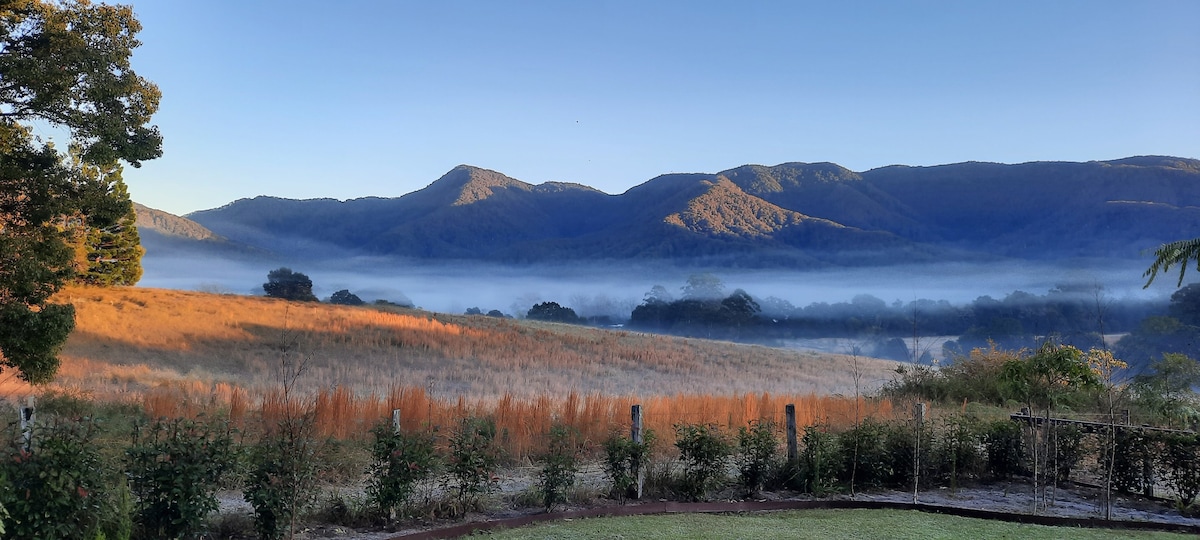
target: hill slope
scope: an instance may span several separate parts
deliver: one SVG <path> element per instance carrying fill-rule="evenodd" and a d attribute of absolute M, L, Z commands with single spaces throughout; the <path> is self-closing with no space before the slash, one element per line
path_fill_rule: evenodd
<path fill-rule="evenodd" d="M 439 397 L 491 398 L 508 393 L 516 397 L 601 392 L 610 395 L 671 395 L 679 393 L 715 393 L 831 394 L 852 391 L 851 363 L 848 358 L 759 347 L 481 316 L 452 316 L 399 308 L 386 310 L 279 301 L 274 299 L 139 288 L 67 288 L 57 299 L 75 304 L 78 323 L 61 356 L 63 363 L 57 385 L 95 394 L 139 392 L 159 384 L 195 381 L 205 384 L 225 381 L 254 391 L 278 384 L 281 358 L 304 363 L 306 371 L 297 383 L 304 389 L 328 388 L 334 385 L 385 395 L 392 385 L 426 387 Z M 859 360 L 865 386 L 876 386 L 889 377 L 895 362 Z M 0 387 L 0 395 L 21 390 Z"/>

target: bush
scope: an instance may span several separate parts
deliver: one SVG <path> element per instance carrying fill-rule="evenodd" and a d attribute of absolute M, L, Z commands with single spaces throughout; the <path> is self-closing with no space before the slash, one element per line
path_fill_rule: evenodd
<path fill-rule="evenodd" d="M 739 428 L 737 462 L 741 483 L 751 496 L 758 494 L 775 475 L 779 467 L 777 425 L 774 421 L 768 420 L 751 421 L 749 425 Z"/>
<path fill-rule="evenodd" d="M 986 463 L 987 471 L 995 479 L 1006 480 L 1020 473 L 1025 457 L 1025 449 L 1020 425 L 1010 420 L 997 420 L 982 426 L 982 440 L 986 456 Z"/>
<path fill-rule="evenodd" d="M 295 529 L 299 517 L 313 499 L 316 473 L 313 417 L 311 413 L 283 420 L 273 427 L 250 452 L 249 467 L 243 497 L 253 507 L 255 527 L 259 537 L 265 540 L 271 540 L 289 536 Z"/>
<path fill-rule="evenodd" d="M 1163 437 L 1164 449 L 1160 461 L 1164 482 L 1175 492 L 1180 510 L 1190 506 L 1195 500 L 1200 491 L 1200 435 L 1192 433 L 1173 433 Z"/>
<path fill-rule="evenodd" d="M 939 478 L 947 481 L 951 489 L 957 489 L 961 478 L 975 476 L 978 472 L 980 460 L 979 449 L 980 437 L 974 422 L 970 417 L 959 415 L 951 415 L 944 420 L 940 434 L 934 441 L 933 453 Z"/>
<path fill-rule="evenodd" d="M 820 426 L 806 426 L 800 443 L 802 447 L 794 480 L 799 490 L 819 496 L 824 496 L 837 486 L 837 478 L 842 469 L 842 458 L 837 437 Z"/>
<path fill-rule="evenodd" d="M 382 423 L 371 429 L 374 439 L 367 491 L 368 497 L 383 516 L 394 519 L 396 508 L 409 502 L 417 484 L 431 478 L 440 465 L 440 458 L 435 449 L 435 436 L 431 433 L 405 433 L 395 430 L 390 423 Z"/>
<path fill-rule="evenodd" d="M 555 504 L 567 502 L 567 492 L 575 483 L 575 476 L 577 472 L 578 448 L 572 428 L 562 425 L 554 425 L 548 435 L 548 446 L 546 452 L 537 459 L 544 465 L 540 471 L 538 487 L 542 497 L 542 501 L 547 512 L 551 510 Z"/>
<path fill-rule="evenodd" d="M 1153 469 L 1154 457 L 1158 450 L 1158 440 L 1150 433 L 1139 430 L 1119 429 L 1115 437 L 1115 447 L 1113 459 L 1113 486 L 1120 491 L 1140 493 L 1153 486 Z"/>
<path fill-rule="evenodd" d="M 489 418 L 464 418 L 459 423 L 449 440 L 450 457 L 449 470 L 460 506 L 463 511 L 478 507 L 480 496 L 489 493 L 495 488 L 497 481 L 496 472 L 500 459 L 500 453 L 495 443 L 496 429 L 494 422 Z"/>
<path fill-rule="evenodd" d="M 0 489 L 0 505 L 10 514 L 4 525 L 4 538 L 19 539 L 99 538 L 128 539 L 131 527 L 128 490 L 112 466 L 101 458 L 96 440 L 97 425 L 89 419 L 49 425 L 33 424 L 33 451 L 23 449 L 23 437 L 13 429 L 9 430 L 8 445 L 0 462 L 0 476 L 7 479 L 6 489 Z"/>
<path fill-rule="evenodd" d="M 643 443 L 637 443 L 618 434 L 613 434 L 604 442 L 605 458 L 605 472 L 611 486 L 610 496 L 622 499 L 636 495 L 637 475 L 639 471 L 647 472 L 649 461 L 650 453 L 655 437 L 652 430 L 647 429 L 643 433 Z"/>
<path fill-rule="evenodd" d="M 682 424 L 675 426 L 676 436 L 675 446 L 679 449 L 684 469 L 680 488 L 685 496 L 694 500 L 702 499 L 711 488 L 715 487 L 725 476 L 725 469 L 733 452 L 732 446 L 716 425 L 708 424 Z"/>
<path fill-rule="evenodd" d="M 1052 465 L 1054 469 L 1055 479 L 1060 482 L 1069 481 L 1071 473 L 1081 460 L 1083 452 L 1082 443 L 1084 434 L 1080 428 L 1070 425 L 1055 425 L 1051 433 L 1054 461 Z"/>
<path fill-rule="evenodd" d="M 839 449 L 842 459 L 840 480 L 851 487 L 852 492 L 860 487 L 879 488 L 893 476 L 892 467 L 893 463 L 887 444 L 888 426 L 868 418 L 856 427 L 838 436 Z"/>
<path fill-rule="evenodd" d="M 154 422 L 144 430 L 139 427 L 135 432 L 132 446 L 126 450 L 126 470 L 132 491 L 136 498 L 136 514 L 141 533 L 154 538 L 190 538 L 199 536 L 203 531 L 208 515 L 219 508 L 214 494 L 223 476 L 235 468 L 236 461 L 229 427 L 183 419 L 171 421 L 163 420 Z"/>

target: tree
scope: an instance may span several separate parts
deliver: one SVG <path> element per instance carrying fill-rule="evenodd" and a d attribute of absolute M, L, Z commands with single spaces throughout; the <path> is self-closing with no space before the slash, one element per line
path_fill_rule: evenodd
<path fill-rule="evenodd" d="M 568 307 L 561 306 L 556 302 L 544 302 L 531 307 L 526 316 L 528 319 L 554 322 L 573 323 L 578 323 L 579 319 L 574 310 Z"/>
<path fill-rule="evenodd" d="M 1200 272 L 1200 238 L 1193 239 L 1178 241 L 1161 245 L 1155 252 L 1155 260 L 1149 268 L 1143 274 L 1148 280 L 1144 287 L 1149 287 L 1160 271 L 1166 273 L 1173 265 L 1178 265 L 1180 270 L 1177 287 L 1181 286 L 1190 260 L 1195 261 Z"/>
<path fill-rule="evenodd" d="M 683 299 L 705 300 L 719 299 L 724 297 L 724 285 L 718 277 L 710 273 L 703 273 L 701 274 L 693 274 L 687 279 L 687 284 L 682 287 Z"/>
<path fill-rule="evenodd" d="M 160 90 L 132 70 L 129 60 L 141 27 L 129 6 L 93 5 L 83 0 L 44 1 L 5 2 L 0 9 L 0 370 L 13 369 L 24 380 L 36 383 L 51 381 L 58 367 L 57 354 L 75 324 L 72 306 L 48 301 L 73 274 L 73 258 L 66 226 L 72 219 L 85 218 L 89 226 L 102 229 L 115 225 L 129 211 L 129 203 L 114 194 L 112 185 L 84 175 L 80 167 L 67 164 L 55 147 L 30 135 L 33 123 L 61 128 L 68 132 L 80 164 L 112 170 L 121 159 L 133 166 L 161 156 L 161 136 L 156 128 L 147 125 L 159 104 Z"/>
<path fill-rule="evenodd" d="M 1039 496 L 1044 500 L 1046 490 L 1044 483 L 1039 490 L 1039 475 L 1045 475 L 1045 468 L 1049 461 L 1050 435 L 1053 427 L 1050 421 L 1052 412 L 1070 393 L 1083 389 L 1100 387 L 1101 382 L 1098 374 L 1092 370 L 1087 358 L 1081 350 L 1071 346 L 1060 346 L 1047 342 L 1032 355 L 1026 358 L 1010 360 L 1003 365 L 1001 375 L 1004 382 L 1015 395 L 1027 405 L 1031 419 L 1039 407 L 1042 411 L 1043 423 L 1043 433 L 1039 440 L 1036 426 L 1030 422 L 1031 437 L 1033 444 L 1035 507 L 1036 511 Z"/>
<path fill-rule="evenodd" d="M 365 303 L 361 298 L 346 289 L 342 289 L 332 294 L 329 300 L 330 304 L 357 306 L 364 305 Z"/>
<path fill-rule="evenodd" d="M 1150 365 L 1150 372 L 1136 375 L 1130 384 L 1138 405 L 1171 423 L 1184 426 L 1200 418 L 1200 398 L 1192 389 L 1200 385 L 1200 363 L 1184 354 L 1174 353 L 1164 353 L 1161 359 Z"/>
<path fill-rule="evenodd" d="M 118 170 L 113 189 L 113 197 L 130 205 L 128 212 L 116 222 L 107 227 L 83 226 L 85 233 L 80 244 L 76 249 L 77 258 L 82 258 L 76 279 L 80 283 L 99 286 L 135 286 L 142 276 L 141 259 L 145 252 L 140 243 L 140 237 L 136 225 L 136 213 L 130 201 L 126 187 L 120 179 Z"/>
<path fill-rule="evenodd" d="M 285 266 L 268 272 L 268 282 L 263 284 L 263 288 L 267 296 L 288 300 L 317 302 L 317 298 L 312 292 L 312 281 L 307 275 L 293 271 Z"/>

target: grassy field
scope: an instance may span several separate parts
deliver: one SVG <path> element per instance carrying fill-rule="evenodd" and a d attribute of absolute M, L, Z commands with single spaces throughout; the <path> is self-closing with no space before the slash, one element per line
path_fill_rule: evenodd
<path fill-rule="evenodd" d="M 1192 537 L 1184 534 L 1064 528 L 1010 523 L 899 510 L 807 510 L 784 512 L 724 515 L 683 514 L 587 519 L 557 522 L 491 533 L 488 537 L 498 540 L 540 539 L 603 539 L 626 538 L 653 539 L 848 539 L 915 540 L 948 539 L 1094 540 L 1125 538 L 1154 539 L 1179 539 Z"/>
<path fill-rule="evenodd" d="M 352 388 L 356 394 L 382 394 L 397 386 L 423 387 L 435 397 L 499 398 L 505 395 L 523 398 L 570 393 L 651 396 L 682 394 L 850 394 L 854 387 L 850 357 L 519 320 L 437 314 L 423 311 L 284 302 L 265 298 L 137 288 L 70 288 L 57 298 L 76 305 L 78 327 L 65 347 L 57 388 L 98 396 L 141 391 L 164 384 L 207 385 L 231 384 L 255 392 L 278 385 L 281 359 L 306 366 L 296 385 L 308 390 L 338 386 Z M 862 387 L 873 389 L 889 378 L 896 363 L 859 358 Z M 29 390 L 6 374 L 0 376 L 0 395 L 14 395 Z"/>
<path fill-rule="evenodd" d="M 799 423 L 846 425 L 857 415 L 890 416 L 891 404 L 883 400 L 854 405 L 853 396 L 856 369 L 863 393 L 874 389 L 890 378 L 896 362 L 530 321 L 440 314 L 399 308 L 355 307 L 289 302 L 266 298 L 138 288 L 68 288 L 56 299 L 76 306 L 77 326 L 61 355 L 62 363 L 56 382 L 33 389 L 7 372 L 0 375 L 0 400 L 17 401 L 34 394 L 61 393 L 98 402 L 138 402 L 151 417 L 220 413 L 241 425 L 242 419 L 270 418 L 281 410 L 280 391 L 284 381 L 292 381 L 291 393 L 313 400 L 320 433 L 341 438 L 363 437 L 370 426 L 400 408 L 405 428 L 446 425 L 469 415 L 490 415 L 507 434 L 512 451 L 521 456 L 557 421 L 569 423 L 594 441 L 629 423 L 630 404 L 643 404 L 647 426 L 670 440 L 671 426 L 680 423 L 717 423 L 734 430 L 752 420 L 767 418 L 782 422 L 784 404 L 796 404 Z"/>

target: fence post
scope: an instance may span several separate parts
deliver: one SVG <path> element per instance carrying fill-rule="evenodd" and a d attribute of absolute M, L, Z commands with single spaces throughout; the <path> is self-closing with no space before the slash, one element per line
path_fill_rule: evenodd
<path fill-rule="evenodd" d="M 789 466 L 797 464 L 798 459 L 798 444 L 796 418 L 795 404 L 787 404 L 785 408 L 787 447 L 787 462 Z"/>
<path fill-rule="evenodd" d="M 20 429 L 22 434 L 24 451 L 28 452 L 32 451 L 32 438 L 33 424 L 35 420 L 35 415 L 34 396 L 29 396 L 27 400 L 27 406 L 19 408 Z"/>
<path fill-rule="evenodd" d="M 638 499 L 642 498 L 645 475 L 643 461 L 648 457 L 642 452 L 640 447 L 643 443 L 643 413 L 641 404 L 636 404 L 631 406 L 631 441 L 639 447 L 638 458 L 633 461 L 632 465 L 635 482 L 633 498 Z"/>
<path fill-rule="evenodd" d="M 399 434 L 401 430 L 401 413 L 400 409 L 393 409 L 392 414 L 392 425 L 394 433 Z"/>
<path fill-rule="evenodd" d="M 1122 409 L 1122 421 L 1123 425 L 1129 426 L 1131 423 L 1130 409 Z"/>

